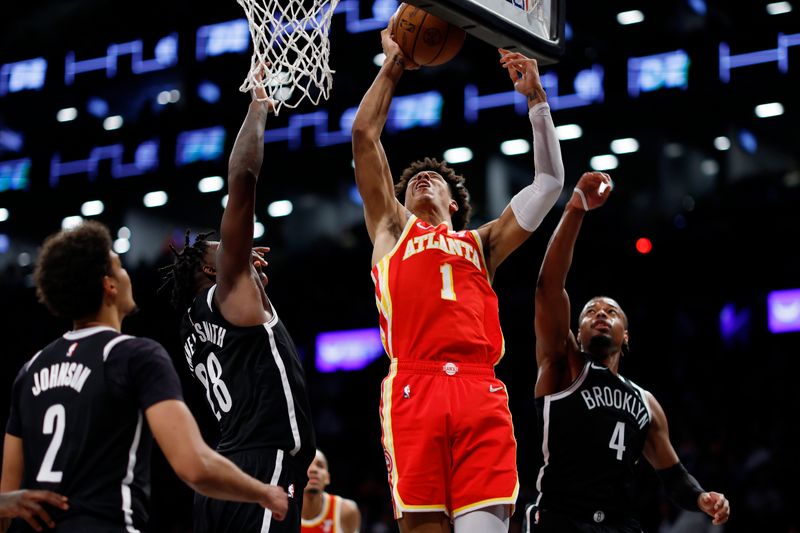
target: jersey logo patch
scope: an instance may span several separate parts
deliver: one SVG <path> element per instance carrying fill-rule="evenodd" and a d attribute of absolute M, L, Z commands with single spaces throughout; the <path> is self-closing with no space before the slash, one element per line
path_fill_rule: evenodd
<path fill-rule="evenodd" d="M 489 392 L 492 393 L 502 390 L 505 387 L 501 385 L 502 386 L 495 387 L 491 385 L 489 387 Z"/>
<path fill-rule="evenodd" d="M 600 523 L 604 521 L 605 517 L 605 515 L 603 511 L 598 510 L 594 513 L 593 518 L 596 523 Z"/>
<path fill-rule="evenodd" d="M 78 346 L 78 342 L 74 342 L 69 346 L 67 351 L 66 354 L 67 357 L 71 357 L 77 348 Z"/>
<path fill-rule="evenodd" d="M 453 362 L 449 362 L 444 364 L 442 368 L 445 374 L 451 376 L 455 375 L 458 371 L 459 370 L 456 364 L 452 363 Z"/>
<path fill-rule="evenodd" d="M 294 498 L 295 489 L 294 488 L 294 484 L 290 484 L 288 488 L 288 498 Z"/>
<path fill-rule="evenodd" d="M 403 390 L 403 396 L 405 399 L 409 399 L 410 397 L 411 392 L 410 389 L 410 385 L 406 384 Z"/>

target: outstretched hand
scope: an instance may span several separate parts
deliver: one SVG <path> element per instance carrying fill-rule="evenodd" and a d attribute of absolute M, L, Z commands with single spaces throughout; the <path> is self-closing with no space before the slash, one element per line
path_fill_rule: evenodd
<path fill-rule="evenodd" d="M 381 42 L 386 61 L 391 61 L 406 70 L 417 70 L 421 66 L 415 63 L 405 55 L 398 44 L 394 39 L 394 34 L 391 32 L 394 25 L 394 14 L 390 19 L 388 27 L 381 31 Z"/>
<path fill-rule="evenodd" d="M 542 85 L 538 69 L 538 63 L 536 59 L 529 58 L 520 53 L 498 48 L 501 55 L 500 62 L 502 67 L 506 69 L 514 85 L 515 90 L 527 97 L 530 106 L 534 105 L 541 102 L 546 102 L 546 95 Z"/>
<path fill-rule="evenodd" d="M 613 182 L 608 174 L 601 172 L 587 172 L 582 175 L 573 192 L 573 194 L 568 203 L 568 205 L 576 209 L 588 211 L 602 206 L 607 200 L 613 188 Z"/>
<path fill-rule="evenodd" d="M 730 514 L 730 504 L 724 494 L 713 492 L 703 492 L 698 498 L 698 505 L 701 510 L 713 518 L 713 524 L 718 525 L 723 524 L 728 521 Z"/>
<path fill-rule="evenodd" d="M 265 87 L 260 84 L 266 75 L 270 64 L 268 63 L 263 65 L 259 73 L 255 77 L 256 84 L 251 91 L 252 100 L 265 103 L 268 113 L 274 113 L 275 107 L 274 101 L 268 97 Z"/>
<path fill-rule="evenodd" d="M 23 518 L 35 531 L 42 531 L 42 527 L 39 523 L 39 519 L 51 529 L 56 525 L 46 510 L 41 504 L 45 503 L 57 508 L 64 510 L 68 509 L 67 497 L 49 491 L 37 490 L 20 490 L 0 495 L 0 517 L 9 518 Z"/>

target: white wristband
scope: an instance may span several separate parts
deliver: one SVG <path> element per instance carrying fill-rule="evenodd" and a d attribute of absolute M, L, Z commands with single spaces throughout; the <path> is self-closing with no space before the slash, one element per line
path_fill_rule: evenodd
<path fill-rule="evenodd" d="M 584 210 L 588 212 L 589 210 L 588 204 L 584 193 L 580 188 L 576 187 L 573 192 L 577 192 L 581 200 Z"/>

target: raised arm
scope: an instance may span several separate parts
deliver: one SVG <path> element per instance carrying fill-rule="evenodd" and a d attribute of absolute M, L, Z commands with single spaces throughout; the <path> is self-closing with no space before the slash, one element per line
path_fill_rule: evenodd
<path fill-rule="evenodd" d="M 651 414 L 651 423 L 643 451 L 644 456 L 656 470 L 664 485 L 668 495 L 678 506 L 691 511 L 701 511 L 713 518 L 713 524 L 717 525 L 727 522 L 730 514 L 730 504 L 724 494 L 704 491 L 697 481 L 685 468 L 681 463 L 670 441 L 668 425 L 666 416 L 660 404 L 651 393 L 645 391 L 645 398 L 650 408 Z"/>
<path fill-rule="evenodd" d="M 197 492 L 216 499 L 257 503 L 273 512 L 274 517 L 278 520 L 282 520 L 288 508 L 288 497 L 281 487 L 262 483 L 243 472 L 231 462 L 208 447 L 203 440 L 195 421 L 185 404 L 178 400 L 166 400 L 150 406 L 145 412 L 152 433 L 167 460 L 180 478 Z"/>
<path fill-rule="evenodd" d="M 398 82 L 405 69 L 415 67 L 402 53 L 387 28 L 381 32 L 382 46 L 386 57 L 379 73 L 361 101 L 352 126 L 352 141 L 356 183 L 364 204 L 365 219 L 369 236 L 375 247 L 373 263 L 391 249 L 402 231 L 408 216 L 404 207 L 395 197 L 394 184 L 388 162 L 380 138 L 387 119 L 393 95 Z"/>
<path fill-rule="evenodd" d="M 344 533 L 358 533 L 360 529 L 361 519 L 360 511 L 355 501 L 348 499 L 343 499 L 341 509 L 341 523 Z"/>
<path fill-rule="evenodd" d="M 536 398 L 560 391 L 564 381 L 564 374 L 569 354 L 579 352 L 577 342 L 570 328 L 570 303 L 565 288 L 566 278 L 571 265 L 575 245 L 585 213 L 604 204 L 609 194 L 610 179 L 605 173 L 591 172 L 582 176 L 548 245 L 538 278 L 535 299 L 535 327 L 538 374 L 535 392 Z M 606 184 L 601 195 L 600 184 Z"/>
<path fill-rule="evenodd" d="M 539 225 L 559 197 L 564 181 L 564 170 L 559 143 L 550 113 L 550 109 L 539 75 L 537 61 L 520 54 L 500 49 L 502 66 L 507 70 L 516 90 L 527 98 L 530 119 L 533 130 L 533 147 L 535 172 L 533 182 L 514 196 L 499 218 L 481 227 L 479 231 L 488 251 L 488 268 L 491 275 L 507 256 L 523 243 Z"/>
<path fill-rule="evenodd" d="M 265 126 L 271 102 L 258 100 L 259 95 L 254 92 L 247 114 L 235 141 L 229 160 L 228 185 L 228 200 L 222 218 L 220 230 L 220 240 L 216 257 L 216 279 L 218 288 L 215 296 L 226 319 L 238 326 L 248 326 L 261 324 L 269 318 L 269 305 L 263 290 L 263 285 L 253 265 L 253 235 L 256 187 L 263 160 Z M 255 89 L 263 93 L 264 89 Z"/>

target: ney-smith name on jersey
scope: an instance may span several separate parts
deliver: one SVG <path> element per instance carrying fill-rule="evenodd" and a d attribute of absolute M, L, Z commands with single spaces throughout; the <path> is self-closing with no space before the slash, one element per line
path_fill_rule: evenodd
<path fill-rule="evenodd" d="M 206 321 L 192 324 L 196 333 L 189 335 L 186 340 L 184 346 L 184 351 L 187 362 L 189 366 L 190 370 L 194 370 L 192 361 L 192 357 L 195 351 L 198 339 L 202 342 L 210 342 L 222 348 L 227 330 L 219 325 L 210 323 Z"/>

